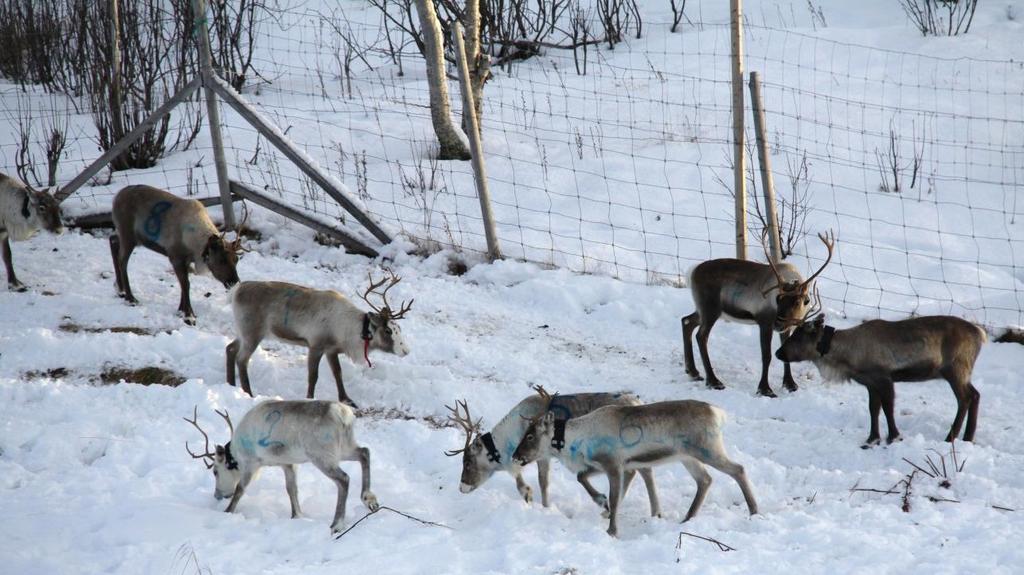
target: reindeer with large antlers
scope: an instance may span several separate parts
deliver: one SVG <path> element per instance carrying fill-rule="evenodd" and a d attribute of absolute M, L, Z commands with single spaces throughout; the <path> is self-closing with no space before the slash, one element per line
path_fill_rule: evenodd
<path fill-rule="evenodd" d="M 498 470 L 504 470 L 514 476 L 518 492 L 528 504 L 532 501 L 532 490 L 522 477 L 522 466 L 511 457 L 532 420 L 551 412 L 561 424 L 572 418 L 582 416 L 607 405 L 641 405 L 640 399 L 630 393 L 586 393 L 562 395 L 550 395 L 540 386 L 535 386 L 537 393 L 522 400 L 505 415 L 491 431 L 483 433 L 480 420 L 473 421 L 466 401 L 457 401 L 454 407 L 446 406 L 450 413 L 449 420 L 465 434 L 465 443 L 462 448 L 444 452 L 449 456 L 462 455 L 463 465 L 460 482 L 460 492 L 470 493 L 485 482 Z M 550 464 L 548 457 L 537 458 L 538 476 L 543 507 L 549 507 L 548 489 Z M 643 468 L 640 472 L 647 488 L 652 516 L 660 516 L 660 509 L 652 472 Z M 591 485 L 587 477 L 578 479 L 594 502 L 608 511 L 608 499 Z M 630 471 L 626 476 L 630 482 L 636 472 Z"/>
<path fill-rule="evenodd" d="M 343 524 L 349 483 L 348 475 L 337 465 L 341 461 L 359 461 L 362 473 L 361 500 L 371 512 L 380 508 L 376 498 L 370 490 L 370 450 L 356 443 L 354 435 L 355 414 L 348 405 L 332 401 L 267 401 L 259 404 L 246 413 L 236 431 L 227 412 L 216 411 L 228 424 L 232 440 L 210 452 L 208 435 L 198 424 L 196 407 L 192 419 L 183 418 L 203 434 L 205 445 L 204 453 L 196 454 L 186 445 L 186 449 L 193 458 L 202 460 L 208 469 L 212 469 L 216 480 L 215 496 L 218 500 L 231 497 L 226 513 L 234 512 L 249 483 L 254 480 L 262 466 L 278 466 L 283 468 L 293 519 L 301 515 L 297 492 L 296 475 L 297 464 L 310 462 L 337 485 L 338 497 L 332 529 L 337 532 Z"/>
<path fill-rule="evenodd" d="M 697 329 L 697 341 L 707 378 L 706 386 L 713 389 L 724 389 L 724 385 L 715 374 L 712 368 L 707 347 L 708 339 L 712 328 L 721 316 L 734 321 L 758 324 L 760 332 L 762 371 L 757 393 L 769 397 L 777 397 L 768 382 L 768 373 L 771 357 L 772 330 L 779 332 L 783 341 L 789 332 L 807 318 L 820 303 L 813 282 L 824 270 L 832 258 L 835 241 L 831 233 L 818 236 L 827 249 L 826 261 L 818 270 L 805 280 L 794 265 L 783 262 L 775 263 L 765 248 L 768 264 L 729 258 L 709 260 L 698 264 L 690 273 L 689 280 L 696 311 L 682 319 L 686 374 L 695 380 L 703 379 L 695 365 L 692 346 L 692 333 Z M 783 386 L 790 391 L 797 391 L 797 385 L 792 376 L 789 363 L 784 361 Z"/>
<path fill-rule="evenodd" d="M 318 290 L 284 282 L 256 281 L 242 282 L 232 293 L 232 304 L 238 337 L 226 347 L 227 382 L 235 386 L 235 368 L 239 371 L 243 390 L 252 396 L 248 371 L 249 360 L 263 339 L 270 336 L 282 341 L 308 348 L 308 380 L 307 398 L 313 399 L 322 357 L 326 356 L 337 386 L 339 400 L 355 407 L 355 403 L 348 397 L 343 384 L 339 354 L 343 354 L 354 361 L 365 360 L 370 367 L 369 350 L 376 349 L 402 357 L 409 353 L 398 323 L 410 311 L 413 301 L 403 302 L 396 313 L 387 302 L 387 292 L 402 279 L 390 273 L 378 282 L 369 277 L 370 286 L 360 295 L 373 311 L 363 311 L 338 292 L 331 290 Z M 378 307 L 368 299 L 374 294 L 379 295 L 382 304 Z"/>

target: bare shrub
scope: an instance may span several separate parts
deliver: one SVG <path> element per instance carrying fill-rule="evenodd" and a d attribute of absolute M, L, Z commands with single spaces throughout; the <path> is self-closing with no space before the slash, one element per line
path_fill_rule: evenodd
<path fill-rule="evenodd" d="M 968 33 L 977 7 L 978 0 L 899 0 L 901 6 L 913 24 L 924 36 L 933 35 L 943 35 L 952 36 Z"/>
<path fill-rule="evenodd" d="M 686 0 L 670 0 L 671 11 L 673 15 L 672 20 L 672 25 L 670 30 L 671 34 L 677 32 L 679 24 L 680 24 L 683 17 L 686 4 Z"/>
<path fill-rule="evenodd" d="M 253 76 L 262 78 L 253 66 L 253 58 L 260 27 L 265 20 L 272 17 L 276 9 L 263 0 L 215 0 L 210 3 L 211 17 L 209 31 L 213 61 L 221 74 L 236 90 L 240 90 Z"/>

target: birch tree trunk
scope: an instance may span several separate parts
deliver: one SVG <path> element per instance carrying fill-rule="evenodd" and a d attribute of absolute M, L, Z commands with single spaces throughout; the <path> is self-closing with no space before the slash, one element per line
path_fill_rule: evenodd
<path fill-rule="evenodd" d="M 441 27 L 432 0 L 416 0 L 415 3 L 420 22 L 421 34 L 424 45 L 424 55 L 426 64 L 432 123 L 440 146 L 439 159 L 446 160 L 456 159 L 461 160 L 468 160 L 471 156 L 462 135 L 452 122 L 448 92 Z"/>
<path fill-rule="evenodd" d="M 465 38 L 466 55 L 469 67 L 469 73 L 478 129 L 482 131 L 482 116 L 483 86 L 490 77 L 489 64 L 489 58 L 481 52 L 480 0 L 466 0 L 464 16 Z M 462 122 L 463 130 L 468 134 L 469 126 L 464 115 Z"/>

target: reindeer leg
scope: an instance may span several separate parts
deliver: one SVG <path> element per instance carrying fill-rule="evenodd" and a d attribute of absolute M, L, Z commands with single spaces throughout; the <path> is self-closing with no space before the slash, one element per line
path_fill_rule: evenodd
<path fill-rule="evenodd" d="M 228 513 L 233 513 L 237 506 L 248 485 L 252 480 L 255 474 L 252 472 L 243 472 L 228 507 L 224 511 Z"/>
<path fill-rule="evenodd" d="M 364 446 L 357 449 L 358 458 L 361 468 L 361 500 L 366 507 L 372 512 L 377 511 L 380 506 L 375 495 L 371 491 L 370 450 Z"/>
<path fill-rule="evenodd" d="M 350 405 L 354 410 L 359 408 L 348 396 L 344 388 L 339 357 L 338 353 L 327 353 L 326 355 L 329 366 L 336 382 L 339 401 Z"/>
<path fill-rule="evenodd" d="M 128 262 L 135 248 L 134 238 L 127 237 L 123 238 L 118 237 L 117 243 L 118 251 L 117 261 L 115 263 L 115 268 L 120 277 L 120 293 L 121 297 L 131 304 L 137 304 L 138 300 L 134 296 L 131 289 L 128 273 Z"/>
<path fill-rule="evenodd" d="M 605 470 L 608 477 L 609 485 L 609 527 L 607 531 L 610 536 L 617 537 L 617 513 L 618 507 L 623 495 L 623 488 L 624 480 L 622 468 L 614 465 L 608 465 Z"/>
<path fill-rule="evenodd" d="M 337 485 L 338 491 L 338 496 L 334 518 L 331 525 L 333 532 L 340 532 L 344 521 L 346 503 L 349 485 L 349 476 L 334 462 L 329 463 L 318 461 L 313 461 L 314 465 Z"/>
<path fill-rule="evenodd" d="M 549 501 L 548 489 L 549 485 L 550 461 L 551 460 L 542 458 L 536 461 L 538 470 L 538 481 L 541 493 L 543 507 L 549 507 L 550 502 Z"/>
<path fill-rule="evenodd" d="M 284 472 L 286 484 L 286 490 L 288 494 L 291 506 L 291 516 L 293 519 L 302 516 L 297 493 L 296 474 L 297 465 L 291 465 L 283 465 L 282 468 Z"/>
<path fill-rule="evenodd" d="M 881 402 L 881 406 L 886 419 L 888 435 L 887 436 L 887 445 L 902 439 L 895 423 L 894 410 L 894 405 L 895 393 L 893 381 L 889 380 L 883 383 L 879 392 Z"/>
<path fill-rule="evenodd" d="M 868 438 L 862 446 L 863 450 L 879 444 L 880 440 L 880 436 L 878 426 L 878 417 L 881 407 L 881 395 L 873 384 L 865 384 L 869 394 L 869 404 L 870 430 Z"/>
<path fill-rule="evenodd" d="M 705 499 L 709 488 L 712 482 L 712 478 L 702 463 L 690 457 L 685 457 L 682 461 L 684 466 L 694 479 L 697 485 L 697 490 L 686 515 L 683 522 L 689 521 L 697 514 Z"/>
<path fill-rule="evenodd" d="M 953 370 L 942 370 L 942 374 L 949 384 L 957 400 L 957 411 L 953 423 L 945 440 L 947 442 L 951 442 L 955 440 L 959 434 L 971 404 L 972 398 L 968 387 L 969 383 L 963 382 Z"/>
<path fill-rule="evenodd" d="M 307 358 L 308 376 L 308 380 L 307 399 L 314 399 L 315 387 L 318 379 L 319 365 L 324 352 L 318 347 L 310 347 Z"/>
<path fill-rule="evenodd" d="M 711 330 L 719 318 L 720 312 L 714 313 L 709 311 L 701 314 L 701 322 L 697 334 L 697 338 L 698 346 L 707 377 L 706 386 L 712 389 L 725 389 L 725 386 L 716 376 L 711 365 L 707 344 Z"/>
<path fill-rule="evenodd" d="M 583 487 L 591 498 L 594 503 L 603 508 L 605 513 L 609 513 L 608 498 L 593 487 L 589 480 L 590 476 L 598 472 L 596 469 L 589 469 L 578 474 L 577 475 L 577 480 Z"/>
<path fill-rule="evenodd" d="M 976 429 L 980 398 L 980 394 L 972 384 L 968 382 L 967 386 L 970 399 L 970 406 L 968 410 L 967 422 L 963 437 L 963 441 L 973 441 L 974 436 Z"/>
<path fill-rule="evenodd" d="M 522 476 L 521 471 L 516 471 L 514 474 L 514 478 L 516 483 L 517 491 L 527 504 L 531 504 L 533 500 L 532 497 L 532 489 L 526 482 Z"/>
<path fill-rule="evenodd" d="M 174 256 L 170 258 L 181 289 L 179 308 L 179 312 L 183 315 L 185 323 L 192 326 L 196 325 L 196 318 L 190 300 L 190 284 L 188 274 L 188 262 L 186 258 L 178 256 Z"/>
<path fill-rule="evenodd" d="M 692 342 L 692 336 L 693 332 L 700 324 L 700 317 L 697 311 L 681 319 L 682 325 L 684 352 L 684 360 L 686 373 L 693 381 L 701 381 L 703 378 L 695 365 Z"/>
<path fill-rule="evenodd" d="M 755 516 L 758 512 L 758 506 L 751 486 L 746 474 L 743 466 L 729 459 L 726 454 L 720 435 L 717 439 L 717 446 L 713 447 L 709 446 L 709 452 L 713 455 L 702 462 L 729 476 L 736 481 L 740 488 L 744 497 L 750 514 Z"/>
<path fill-rule="evenodd" d="M 226 379 L 230 386 L 235 386 L 236 378 L 236 366 L 237 356 L 241 342 L 237 339 L 227 345 L 225 349 L 226 355 Z"/>
<path fill-rule="evenodd" d="M 792 375 L 790 362 L 783 362 L 784 368 L 783 385 L 786 390 L 790 392 L 794 392 L 798 390 L 798 386 Z M 792 330 L 787 330 L 779 333 L 780 344 L 784 343 L 792 332 Z"/>
<path fill-rule="evenodd" d="M 649 499 L 651 516 L 660 518 L 662 516 L 660 508 L 660 503 L 655 484 L 652 468 L 641 468 L 639 472 L 645 484 Z"/>
<path fill-rule="evenodd" d="M 23 292 L 28 288 L 18 280 L 15 274 L 12 261 L 12 254 L 9 237 L 4 231 L 2 245 L 2 255 L 6 271 L 9 289 L 14 291 Z"/>
<path fill-rule="evenodd" d="M 772 337 L 772 328 L 771 323 L 761 320 L 759 323 L 760 343 L 762 366 L 761 378 L 758 385 L 757 394 L 766 397 L 773 398 L 777 397 L 776 393 L 772 390 L 768 381 L 768 374 L 771 358 L 771 352 L 770 348 Z"/>
<path fill-rule="evenodd" d="M 251 397 L 253 396 L 250 384 L 248 369 L 249 362 L 259 343 L 259 340 L 252 342 L 240 342 L 235 359 L 235 364 L 238 369 L 243 391 Z M 228 373 L 231 378 L 228 382 L 234 385 L 233 376 L 233 370 L 229 367 Z M 228 350 L 228 361 L 231 362 L 231 353 L 230 349 L 231 345 L 229 343 Z"/>

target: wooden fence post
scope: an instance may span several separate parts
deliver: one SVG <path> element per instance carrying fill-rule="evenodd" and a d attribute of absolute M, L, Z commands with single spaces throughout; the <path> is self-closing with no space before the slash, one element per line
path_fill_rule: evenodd
<path fill-rule="evenodd" d="M 756 140 L 765 205 L 765 212 L 767 220 L 772 259 L 777 263 L 782 259 L 775 199 L 774 185 L 767 145 L 765 115 L 761 92 L 760 74 L 754 70 L 750 75 L 749 83 L 755 127 Z"/>
<path fill-rule="evenodd" d="M 732 63 L 732 95 L 734 162 L 735 233 L 736 255 L 737 259 L 746 259 L 746 204 L 744 138 L 744 112 L 743 61 L 742 0 L 731 0 L 731 41 Z"/>
<path fill-rule="evenodd" d="M 458 64 L 459 78 L 463 102 L 463 115 L 468 121 L 468 136 L 470 143 L 471 158 L 488 248 L 488 256 L 491 261 L 502 258 L 489 198 L 478 118 L 476 116 L 471 83 L 465 49 L 462 28 L 458 22 L 453 22 L 451 32 Z"/>
<path fill-rule="evenodd" d="M 193 7 L 196 33 L 199 38 L 200 71 L 204 87 L 204 93 L 207 110 L 207 119 L 211 135 L 218 186 L 222 203 L 225 229 L 236 229 L 233 207 L 231 199 L 230 182 L 224 153 L 217 96 L 211 85 L 213 79 L 216 74 L 213 68 L 207 25 L 207 9 L 206 0 L 193 0 Z"/>

